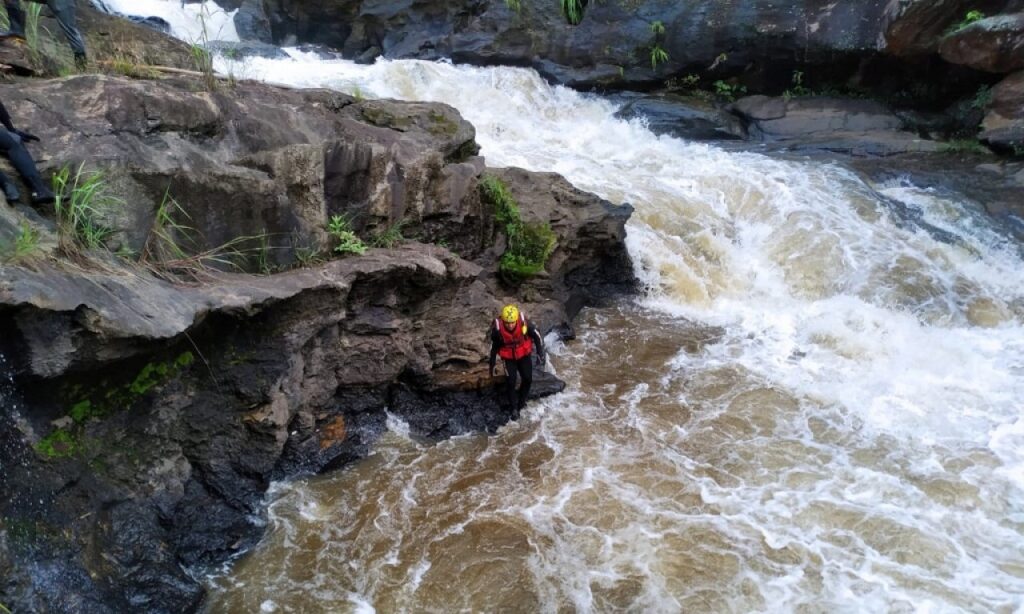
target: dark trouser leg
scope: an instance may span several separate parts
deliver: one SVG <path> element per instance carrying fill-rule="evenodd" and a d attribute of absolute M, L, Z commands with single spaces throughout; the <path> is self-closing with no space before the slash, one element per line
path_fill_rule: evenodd
<path fill-rule="evenodd" d="M 3 128 L 0 128 L 0 153 L 8 157 L 14 167 L 22 176 L 33 191 L 38 191 L 44 184 L 34 162 L 22 143 L 20 138 Z"/>
<path fill-rule="evenodd" d="M 514 415 L 517 410 L 517 404 L 516 387 L 518 371 L 517 370 L 516 361 L 512 360 L 503 360 L 506 372 L 505 393 L 506 402 L 509 409 Z"/>
<path fill-rule="evenodd" d="M 10 26 L 10 32 L 22 36 L 25 34 L 25 17 L 24 13 L 20 7 L 18 0 L 5 0 L 5 7 L 9 18 Z"/>
<path fill-rule="evenodd" d="M 86 48 L 84 40 L 77 26 L 75 6 L 75 0 L 48 0 L 46 3 L 54 14 L 72 49 L 76 57 L 86 56 Z"/>
<path fill-rule="evenodd" d="M 9 204 L 14 205 L 20 198 L 20 194 L 14 182 L 4 173 L 0 171 L 0 192 L 3 192 Z"/>
<path fill-rule="evenodd" d="M 521 382 L 518 394 L 518 409 L 522 409 L 526 404 L 532 383 L 533 367 L 532 355 L 529 355 L 517 361 L 518 371 L 522 381 Z"/>

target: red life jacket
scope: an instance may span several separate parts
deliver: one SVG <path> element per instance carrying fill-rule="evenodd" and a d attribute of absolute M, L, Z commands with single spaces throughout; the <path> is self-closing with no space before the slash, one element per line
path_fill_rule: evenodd
<path fill-rule="evenodd" d="M 533 350 L 533 343 L 531 339 L 527 334 L 528 330 L 525 319 L 521 313 L 518 320 L 512 331 L 509 331 L 505 325 L 500 319 L 496 319 L 495 323 L 501 335 L 503 344 L 499 349 L 499 356 L 505 360 L 518 360 L 530 355 Z"/>

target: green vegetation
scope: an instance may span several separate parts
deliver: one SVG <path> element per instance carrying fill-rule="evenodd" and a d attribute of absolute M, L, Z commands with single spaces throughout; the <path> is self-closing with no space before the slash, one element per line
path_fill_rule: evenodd
<path fill-rule="evenodd" d="M 365 253 L 368 248 L 365 244 L 355 233 L 352 229 L 348 219 L 340 215 L 333 215 L 327 226 L 327 231 L 337 244 L 332 251 L 341 254 L 355 254 L 360 255 Z"/>
<path fill-rule="evenodd" d="M 2 603 L 0 603 L 0 611 L 4 614 L 11 614 L 11 611 Z"/>
<path fill-rule="evenodd" d="M 82 249 L 93 249 L 105 247 L 107 241 L 114 232 L 102 222 L 103 217 L 123 202 L 109 194 L 102 171 L 85 171 L 83 162 L 73 174 L 69 167 L 62 168 L 53 178 L 53 186 L 56 197 L 55 206 L 59 244 L 62 252 L 66 254 L 76 254 Z"/>
<path fill-rule="evenodd" d="M 72 391 L 71 397 L 75 400 L 66 415 L 74 422 L 75 426 L 80 427 L 89 420 L 102 418 L 117 411 L 130 408 L 155 387 L 169 381 L 194 363 L 194 355 L 187 351 L 180 354 L 172 360 L 148 363 L 139 371 L 131 381 L 121 385 L 83 395 L 77 385 Z M 59 428 L 38 442 L 35 446 L 36 451 L 46 458 L 53 459 L 74 456 L 82 450 L 83 446 L 80 434 L 67 428 Z"/>
<path fill-rule="evenodd" d="M 522 5 L 520 0 L 504 0 L 507 7 L 517 13 L 521 13 Z"/>
<path fill-rule="evenodd" d="M 811 95 L 811 91 L 804 86 L 804 72 L 797 70 L 793 71 L 791 81 L 792 87 L 786 90 L 783 94 L 783 96 L 787 101 L 795 97 L 799 97 Z"/>
<path fill-rule="evenodd" d="M 713 83 L 715 95 L 720 98 L 730 102 L 743 95 L 746 93 L 746 86 L 730 84 L 722 80 L 718 80 Z"/>
<path fill-rule="evenodd" d="M 547 261 L 556 246 L 556 237 L 548 223 L 529 223 L 522 221 L 519 208 L 507 187 L 501 180 L 492 176 L 486 176 L 479 182 L 482 199 L 494 207 L 495 219 L 503 225 L 508 239 L 508 246 L 501 259 L 499 269 L 503 276 L 510 281 L 518 283 L 543 271 Z"/>
<path fill-rule="evenodd" d="M 950 27 L 946 34 L 952 34 L 960 31 L 974 23 L 985 18 L 985 14 L 980 11 L 976 10 L 970 10 L 965 15 L 963 19 L 958 23 Z"/>
<path fill-rule="evenodd" d="M 650 58 L 652 70 L 656 71 L 659 64 L 669 61 L 669 54 L 661 45 L 662 40 L 666 31 L 664 25 L 661 21 L 653 21 L 650 26 L 651 31 L 654 37 L 650 51 Z"/>
<path fill-rule="evenodd" d="M 992 100 L 993 96 L 990 86 L 982 85 L 978 90 L 971 104 L 971 108 L 982 110 L 989 106 Z"/>
<path fill-rule="evenodd" d="M 666 63 L 669 59 L 669 55 L 657 42 L 651 47 L 650 55 L 652 70 L 656 70 L 659 63 Z"/>
<path fill-rule="evenodd" d="M 36 56 L 40 53 L 42 41 L 40 37 L 40 22 L 41 12 L 44 5 L 32 2 L 28 2 L 26 7 L 24 2 L 22 7 L 25 13 L 25 36 L 27 45 L 32 54 Z"/>
<path fill-rule="evenodd" d="M 559 0 L 562 14 L 571 25 L 577 25 L 582 21 L 583 15 L 583 9 L 582 0 Z"/>
<path fill-rule="evenodd" d="M 404 221 L 399 221 L 375 235 L 370 243 L 375 247 L 390 249 L 395 247 L 404 241 L 404 237 L 402 233 L 405 223 Z"/>
<path fill-rule="evenodd" d="M 265 274 L 269 271 L 268 256 L 270 248 L 267 234 L 237 237 L 223 244 L 210 248 L 201 247 L 204 243 L 199 232 L 180 220 L 191 220 L 190 216 L 171 194 L 168 188 L 156 210 L 154 220 L 141 253 L 139 262 L 158 275 L 170 280 L 182 277 L 198 279 L 212 267 L 232 269 L 245 269 L 238 262 L 244 262 L 248 254 L 255 253 L 258 270 Z"/>
<path fill-rule="evenodd" d="M 145 79 L 149 80 L 158 78 L 160 75 L 158 71 L 125 54 L 119 54 L 104 65 L 109 72 L 125 76 L 136 79 Z"/>
<path fill-rule="evenodd" d="M 207 28 L 207 9 L 204 4 L 199 13 L 199 17 L 201 28 L 201 33 L 198 41 L 193 41 L 189 48 L 189 51 L 197 71 L 202 74 L 202 79 L 208 91 L 216 91 L 218 84 L 217 77 L 213 68 L 213 56 L 208 50 L 209 40 L 209 36 Z"/>
<path fill-rule="evenodd" d="M 989 154 L 992 152 L 986 147 L 976 138 L 962 138 L 958 139 L 953 139 L 943 144 L 942 151 L 949 153 L 966 153 Z"/>
<path fill-rule="evenodd" d="M 35 255 L 39 249 L 40 233 L 35 229 L 26 221 L 22 221 L 18 235 L 16 235 L 13 244 L 9 248 L 3 257 L 3 261 L 10 263 L 15 263 L 22 262 L 29 259 Z"/>

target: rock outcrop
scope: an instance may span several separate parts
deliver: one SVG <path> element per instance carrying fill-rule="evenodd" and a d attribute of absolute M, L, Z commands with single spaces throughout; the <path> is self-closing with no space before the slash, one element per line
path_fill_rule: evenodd
<path fill-rule="evenodd" d="M 992 100 L 984 120 L 979 138 L 996 147 L 1011 150 L 1024 151 L 1024 70 L 1007 77 L 992 90 Z"/>
<path fill-rule="evenodd" d="M 101 169 L 108 189 L 123 201 L 105 216 L 126 253 L 146 245 L 165 194 L 173 195 L 199 238 L 193 250 L 264 229 L 273 242 L 261 262 L 279 273 L 266 276 L 208 270 L 190 284 L 173 283 L 98 251 L 85 261 L 43 255 L 0 267 L 0 367 L 14 379 L 0 378 L 0 488 L 0 601 L 17 611 L 174 612 L 198 608 L 203 591 L 190 572 L 225 560 L 255 543 L 262 531 L 262 496 L 271 480 L 340 466 L 363 455 L 386 426 L 387 411 L 407 421 L 413 436 L 431 438 L 496 428 L 510 418 L 499 403 L 486 367 L 486 328 L 501 303 L 517 299 L 544 329 L 570 334 L 570 318 L 580 307 L 632 289 L 632 269 L 622 241 L 630 211 L 574 189 L 560 177 L 512 169 L 488 170 L 475 152 L 473 128 L 447 105 L 355 99 L 329 91 L 292 91 L 252 83 L 207 92 L 198 79 L 134 80 L 87 76 L 0 86 L 0 96 L 19 120 L 43 139 L 33 151 L 48 174 L 65 165 Z M 549 222 L 558 242 L 543 275 L 511 288 L 495 273 L 506 242 L 476 186 L 485 171 L 504 180 L 527 220 Z M 372 249 L 362 256 L 329 261 L 324 225 L 332 215 L 345 215 L 365 238 L 400 222 L 408 240 L 394 249 Z M 0 236 L 28 223 L 42 235 L 42 252 L 56 244 L 51 212 L 0 203 Z M 546 374 L 535 383 L 535 394 L 551 394 L 563 385 Z M 318 257 L 298 268 L 301 249 Z"/>
<path fill-rule="evenodd" d="M 980 20 L 951 34 L 944 39 L 940 47 L 941 56 L 950 63 L 964 65 L 976 69 L 994 73 L 1007 73 L 1024 68 L 1024 12 L 1013 14 L 1001 15 Z"/>
<path fill-rule="evenodd" d="M 748 129 L 753 137 L 775 146 L 823 150 L 860 155 L 884 156 L 910 152 L 937 151 L 942 145 L 903 130 L 903 121 L 884 105 L 874 101 L 818 97 L 786 99 L 782 97 L 750 96 L 736 101 L 732 106 L 733 111 L 748 122 Z"/>

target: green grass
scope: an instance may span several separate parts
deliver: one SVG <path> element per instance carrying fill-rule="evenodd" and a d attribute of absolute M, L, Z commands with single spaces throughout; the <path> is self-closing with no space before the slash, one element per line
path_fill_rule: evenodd
<path fill-rule="evenodd" d="M 40 233 L 26 221 L 22 221 L 19 229 L 19 233 L 15 236 L 13 243 L 9 248 L 3 258 L 4 261 L 10 263 L 19 263 L 30 259 L 38 253 L 40 240 Z"/>
<path fill-rule="evenodd" d="M 518 283 L 543 271 L 547 261 L 556 246 L 556 237 L 548 223 L 529 223 L 522 221 L 519 207 L 505 184 L 494 176 L 485 176 L 479 183 L 482 200 L 494 208 L 495 218 L 504 228 L 508 241 L 508 245 L 500 261 L 499 270 L 504 278 L 514 283 Z"/>
<path fill-rule="evenodd" d="M 382 231 L 378 233 L 372 238 L 371 243 L 374 247 L 391 249 L 402 243 L 404 239 L 402 232 L 405 225 L 404 221 L 399 221 Z"/>
<path fill-rule="evenodd" d="M 522 7 L 521 0 L 505 0 L 506 6 L 511 10 L 517 13 L 521 13 Z"/>
<path fill-rule="evenodd" d="M 123 203 L 109 193 L 102 171 L 86 171 L 83 163 L 73 173 L 69 167 L 64 167 L 54 175 L 52 182 L 55 195 L 55 209 L 57 221 L 58 239 L 61 250 L 66 254 L 78 253 L 82 249 L 95 249 L 104 247 L 114 231 L 103 223 L 104 216 Z"/>
<path fill-rule="evenodd" d="M 741 85 L 736 85 L 730 84 L 722 80 L 718 80 L 713 83 L 714 91 L 715 95 L 724 100 L 730 102 L 743 95 L 746 93 L 746 87 Z"/>
<path fill-rule="evenodd" d="M 328 233 L 334 240 L 336 244 L 332 251 L 341 254 L 353 254 L 360 255 L 366 253 L 367 247 L 365 244 L 355 233 L 352 229 L 348 219 L 340 215 L 335 215 L 331 217 L 326 229 Z"/>
<path fill-rule="evenodd" d="M 581 0 L 559 0 L 562 14 L 571 25 L 577 25 L 582 21 L 583 15 L 583 8 Z"/>

